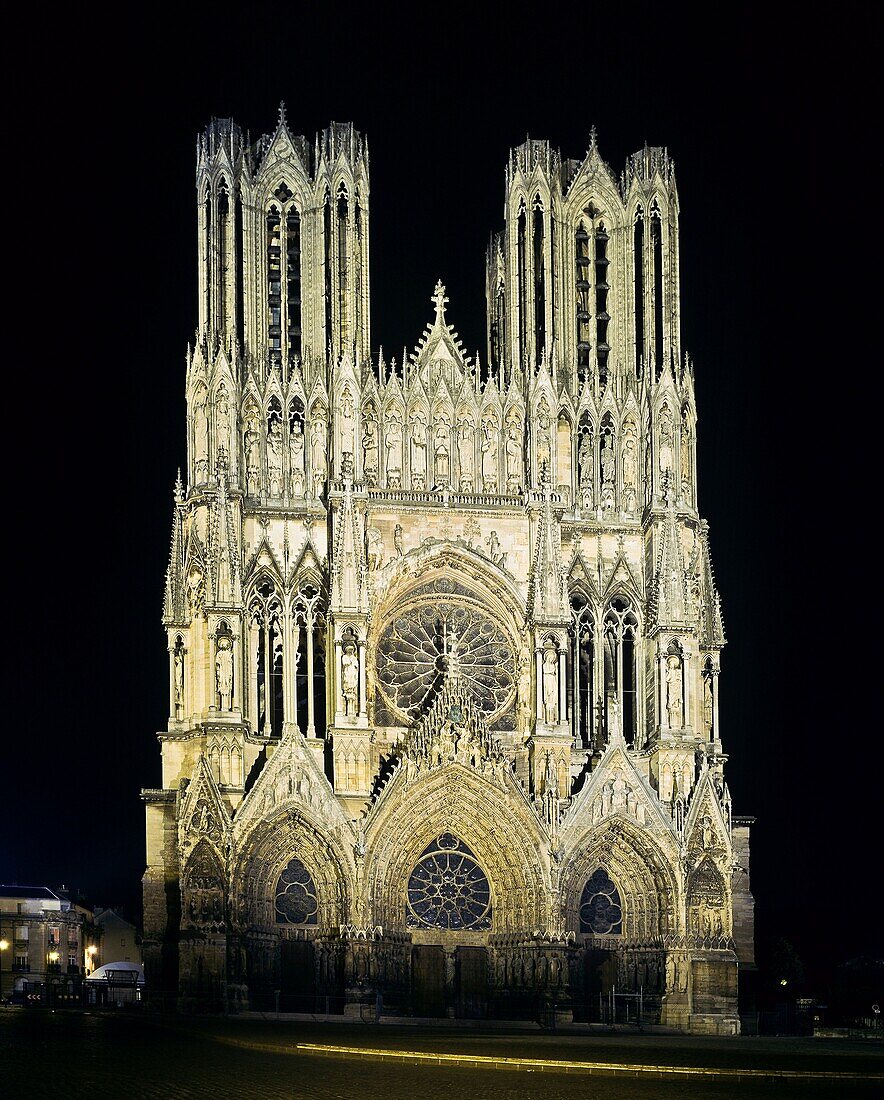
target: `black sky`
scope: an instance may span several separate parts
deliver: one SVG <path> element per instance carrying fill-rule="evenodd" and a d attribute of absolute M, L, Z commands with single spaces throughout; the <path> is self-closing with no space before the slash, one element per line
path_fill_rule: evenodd
<path fill-rule="evenodd" d="M 655 9 L 482 7 L 440 6 L 358 19 L 346 4 L 319 15 L 298 4 L 231 13 L 201 5 L 198 21 L 145 8 L 114 24 L 75 14 L 48 27 L 29 21 L 10 41 L 14 120 L 6 148 L 15 249 L 6 256 L 13 282 L 8 379 L 23 377 L 23 392 L 6 400 L 12 447 L 6 496 L 10 584 L 18 629 L 3 759 L 0 880 L 79 885 L 97 903 L 123 902 L 137 913 L 144 857 L 141 788 L 160 785 L 157 731 L 166 721 L 167 666 L 160 616 L 176 467 L 185 465 L 184 353 L 196 321 L 194 151 L 196 135 L 213 115 L 232 116 L 254 136 L 273 128 L 281 98 L 293 130 L 311 136 L 331 120 L 353 120 L 371 142 L 372 343 L 390 355 L 414 345 L 431 315 L 430 294 L 437 277 L 449 288 L 449 316 L 469 349 L 484 348 L 483 256 L 488 233 L 502 224 L 506 151 L 529 135 L 548 138 L 567 156 L 582 157 L 594 123 L 602 155 L 616 172 L 643 143 L 667 145 L 675 160 L 681 202 L 682 340 L 696 364 L 701 512 L 707 517 L 728 638 L 721 682 L 722 726 L 735 813 L 756 815 L 752 878 L 760 939 L 786 934 L 808 960 L 882 950 L 872 884 L 879 874 L 880 731 L 868 604 L 862 513 L 873 505 L 851 460 L 868 438 L 858 407 L 870 355 L 862 308 L 881 165 L 871 113 L 873 32 L 842 6 L 837 27 L 773 23 L 767 5 L 739 5 L 691 16 Z"/>

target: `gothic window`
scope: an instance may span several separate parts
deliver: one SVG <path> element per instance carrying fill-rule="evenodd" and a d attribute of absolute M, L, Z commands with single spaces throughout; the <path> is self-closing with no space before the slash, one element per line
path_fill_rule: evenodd
<path fill-rule="evenodd" d="M 609 603 L 604 620 L 604 671 L 606 723 L 610 720 L 610 708 L 612 700 L 616 699 L 619 705 L 622 730 L 625 737 L 634 739 L 637 732 L 637 690 L 636 641 L 638 633 L 638 621 L 630 602 L 622 596 L 616 596 Z"/>
<path fill-rule="evenodd" d="M 287 352 L 289 361 L 296 356 L 300 357 L 302 352 L 301 335 L 301 254 L 300 231 L 300 214 L 294 207 L 290 207 L 286 217 L 286 282 L 287 304 Z"/>
<path fill-rule="evenodd" d="M 281 264 L 282 246 L 280 213 L 275 205 L 270 207 L 266 215 L 266 253 L 268 296 L 268 340 L 272 367 L 281 363 L 282 306 L 281 287 Z"/>
<path fill-rule="evenodd" d="M 582 221 L 575 235 L 575 268 L 577 365 L 580 378 L 584 381 L 590 365 L 590 272 L 589 235 Z"/>
<path fill-rule="evenodd" d="M 580 932 L 601 935 L 620 935 L 622 931 L 622 905 L 618 889 L 604 868 L 600 867 L 589 877 L 583 889 L 580 902 Z"/>
<path fill-rule="evenodd" d="M 354 338 L 358 339 L 361 331 L 362 323 L 362 255 L 363 233 L 363 216 L 362 207 L 357 193 L 354 205 L 354 255 L 353 259 L 355 316 L 354 321 Z"/>
<path fill-rule="evenodd" d="M 545 348 L 545 276 L 544 253 L 544 215 L 542 202 L 538 194 L 533 201 L 533 265 L 534 287 L 534 331 L 535 359 L 539 361 Z"/>
<path fill-rule="evenodd" d="M 326 190 L 323 208 L 324 267 L 325 334 L 327 347 L 331 347 L 331 339 L 333 322 L 332 303 L 332 260 L 333 256 L 332 237 L 332 215 L 330 195 Z"/>
<path fill-rule="evenodd" d="M 227 311 L 229 268 L 229 196 L 226 182 L 222 178 L 218 190 L 218 260 L 219 265 L 218 280 L 218 287 L 220 294 L 220 299 L 216 304 L 216 313 L 222 329 L 226 330 L 227 320 Z"/>
<path fill-rule="evenodd" d="M 412 722 L 431 703 L 443 681 L 446 654 L 456 637 L 461 679 L 489 721 L 500 715 L 514 698 L 514 657 L 511 644 L 501 629 L 488 614 L 478 608 L 443 601 L 434 593 L 431 601 L 408 607 L 386 626 L 380 636 L 376 650 L 377 681 L 388 710 L 402 722 Z"/>
<path fill-rule="evenodd" d="M 608 276 L 609 259 L 607 253 L 609 237 L 602 222 L 595 230 L 595 257 L 596 339 L 596 352 L 600 383 L 601 387 L 606 384 L 608 373 L 608 358 L 610 349 L 607 337 L 608 325 L 610 317 L 607 311 L 607 298 L 609 289 Z"/>
<path fill-rule="evenodd" d="M 653 322 L 654 328 L 655 368 L 658 375 L 662 368 L 664 351 L 663 318 L 663 296 L 662 247 L 661 214 L 655 199 L 651 209 L 651 232 L 653 275 Z"/>
<path fill-rule="evenodd" d="M 633 238 L 634 300 L 635 336 L 635 364 L 637 376 L 641 371 L 645 343 L 644 306 L 644 216 L 640 205 L 636 211 Z"/>
<path fill-rule="evenodd" d="M 232 258 L 235 270 L 235 287 L 234 294 L 236 317 L 236 335 L 241 349 L 244 344 L 244 291 L 242 231 L 243 222 L 241 193 L 237 189 L 233 207 L 234 223 L 233 227 L 234 247 Z"/>
<path fill-rule="evenodd" d="M 293 606 L 293 655 L 295 700 L 292 709 L 294 719 L 302 733 L 312 736 L 317 731 L 325 728 L 326 711 L 325 706 L 325 619 L 318 606 L 320 595 L 319 587 L 308 581 L 302 581 Z"/>
<path fill-rule="evenodd" d="M 505 288 L 502 280 L 498 286 L 495 299 L 494 314 L 491 326 L 491 365 L 498 368 L 503 361 L 503 348 L 505 336 Z"/>
<path fill-rule="evenodd" d="M 211 325 L 211 290 L 213 274 L 213 265 L 212 261 L 213 253 L 212 230 L 213 226 L 212 219 L 212 201 L 210 191 L 207 185 L 203 205 L 203 212 L 205 241 L 205 254 L 204 258 L 205 276 L 205 309 L 207 325 Z"/>
<path fill-rule="evenodd" d="M 586 597 L 579 591 L 572 594 L 570 602 L 572 614 L 574 647 L 573 706 L 575 732 L 583 746 L 591 747 L 594 743 L 595 721 L 595 701 L 594 680 L 595 658 L 595 617 Z"/>
<path fill-rule="evenodd" d="M 466 929 L 487 931 L 491 926 L 492 909 L 490 887 L 486 876 L 469 847 L 457 837 L 449 833 L 443 833 L 425 849 L 409 879 L 406 908 L 406 926 L 454 930 Z"/>
<path fill-rule="evenodd" d="M 311 875 L 302 862 L 296 857 L 292 857 L 280 876 L 276 884 L 275 901 L 276 924 L 316 925 L 318 908 L 316 889 Z"/>
<path fill-rule="evenodd" d="M 337 231 L 338 318 L 340 338 L 342 346 L 348 346 L 350 339 L 350 320 L 348 310 L 348 249 L 349 203 L 346 186 L 342 183 L 339 185 L 336 205 Z"/>
<path fill-rule="evenodd" d="M 274 587 L 268 579 L 262 579 L 257 585 L 250 601 L 251 633 L 253 650 L 255 706 L 252 712 L 257 725 L 257 731 L 267 737 L 281 737 L 283 717 L 283 643 L 280 602 Z"/>
<path fill-rule="evenodd" d="M 524 365 L 527 348 L 527 305 L 528 299 L 526 283 L 527 271 L 526 238 L 526 213 L 523 200 L 520 205 L 517 223 L 517 252 L 519 296 L 518 300 L 519 322 L 519 344 L 518 351 L 520 367 Z"/>

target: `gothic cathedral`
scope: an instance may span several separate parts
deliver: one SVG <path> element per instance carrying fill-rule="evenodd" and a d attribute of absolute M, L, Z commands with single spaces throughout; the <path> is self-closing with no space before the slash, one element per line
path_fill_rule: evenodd
<path fill-rule="evenodd" d="M 427 287 L 429 322 L 412 353 L 372 358 L 370 340 L 369 159 L 366 139 L 349 124 L 333 123 L 312 142 L 291 132 L 282 109 L 275 131 L 252 145 L 233 121 L 214 119 L 197 142 L 199 325 L 186 365 L 188 468 L 176 485 L 163 617 L 169 652 L 169 723 L 161 734 L 162 788 L 145 790 L 144 952 L 149 984 L 184 1007 L 438 1016 L 609 1020 L 641 1002 L 645 1019 L 693 1032 L 735 1034 L 739 969 L 753 966 L 753 903 L 748 880 L 749 819 L 732 816 L 719 723 L 719 658 L 725 639 L 705 523 L 698 514 L 693 366 L 681 349 L 677 188 L 667 151 L 644 147 L 616 178 L 599 154 L 594 132 L 583 160 L 564 159 L 546 141 L 530 140 L 511 152 L 506 169 L 505 226 L 488 244 L 486 360 L 468 356 L 452 324 L 446 287 Z"/>

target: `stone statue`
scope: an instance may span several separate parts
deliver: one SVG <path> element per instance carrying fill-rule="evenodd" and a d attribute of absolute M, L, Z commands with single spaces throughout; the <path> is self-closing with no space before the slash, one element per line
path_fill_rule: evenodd
<path fill-rule="evenodd" d="M 427 446 L 426 425 L 422 418 L 418 415 L 412 423 L 410 435 L 410 452 L 412 485 L 412 489 L 421 489 L 425 487 L 426 469 L 426 452 Z"/>
<path fill-rule="evenodd" d="M 344 646 L 341 659 L 342 693 L 344 698 L 345 714 L 351 716 L 356 713 L 358 704 L 359 664 L 355 646 L 352 642 Z"/>
<path fill-rule="evenodd" d="M 223 447 L 226 452 L 230 450 L 230 406 L 226 391 L 222 388 L 219 392 L 217 399 L 216 412 L 216 418 L 217 440 L 219 449 Z"/>
<path fill-rule="evenodd" d="M 443 488 L 449 485 L 450 476 L 449 433 L 449 429 L 447 424 L 443 422 L 438 422 L 435 428 L 434 451 L 435 481 L 436 486 Z"/>
<path fill-rule="evenodd" d="M 403 434 L 402 425 L 398 418 L 392 414 L 388 414 L 385 420 L 385 428 L 384 441 L 386 452 L 386 469 L 387 486 L 391 488 L 397 488 L 401 486 Z"/>
<path fill-rule="evenodd" d="M 466 418 L 460 421 L 458 433 L 458 458 L 460 477 L 460 488 L 464 491 L 472 490 L 474 471 L 474 426 L 471 418 Z"/>
<path fill-rule="evenodd" d="M 289 441 L 289 455 L 291 490 L 293 496 L 302 496 L 304 489 L 304 443 L 303 428 L 301 422 L 296 422 L 291 426 Z"/>
<path fill-rule="evenodd" d="M 267 456 L 269 489 L 270 493 L 276 495 L 280 493 L 282 486 L 282 433 L 280 420 L 273 418 L 267 438 Z"/>
<path fill-rule="evenodd" d="M 403 533 L 403 528 L 401 524 L 397 523 L 394 528 L 394 547 L 398 557 L 404 556 Z"/>
<path fill-rule="evenodd" d="M 538 415 L 536 439 L 536 459 L 538 472 L 542 471 L 545 465 L 551 471 L 550 427 L 551 421 L 545 403 L 542 403 Z"/>
<path fill-rule="evenodd" d="M 340 438 L 341 442 L 341 453 L 354 452 L 355 419 L 355 408 L 353 398 L 348 386 L 344 391 L 341 402 Z"/>
<path fill-rule="evenodd" d="M 711 674 L 708 674 L 703 677 L 703 705 L 704 721 L 707 731 L 711 732 L 713 727 L 713 687 Z"/>
<path fill-rule="evenodd" d="M 558 659 L 556 649 L 549 648 L 544 651 L 542 679 L 543 683 L 543 690 L 542 694 L 543 700 L 545 721 L 552 725 L 557 724 L 559 720 L 558 681 Z"/>
<path fill-rule="evenodd" d="M 228 712 L 231 708 L 233 673 L 232 642 L 228 635 L 222 635 L 218 638 L 215 664 L 217 693 L 220 697 L 220 709 Z"/>
<path fill-rule="evenodd" d="M 671 470 L 673 465 L 673 425 L 672 416 L 668 406 L 664 404 L 660 417 L 659 438 L 660 442 L 659 459 L 659 467 L 661 471 Z"/>
<path fill-rule="evenodd" d="M 204 387 L 200 387 L 195 398 L 194 409 L 194 445 L 195 467 L 198 482 L 206 479 L 208 472 L 208 421 L 206 408 L 207 400 L 207 393 Z"/>
<path fill-rule="evenodd" d="M 175 648 L 174 659 L 175 710 L 176 719 L 182 717 L 184 702 L 184 657 L 182 648 L 180 646 Z"/>
<path fill-rule="evenodd" d="M 691 451 L 690 428 L 687 420 L 683 418 L 680 445 L 680 454 L 682 497 L 689 502 L 691 498 Z"/>
<path fill-rule="evenodd" d="M 508 487 L 514 486 L 517 491 L 521 478 L 521 436 L 520 425 L 516 422 L 511 422 L 508 429 L 507 438 L 505 446 L 506 456 L 506 464 Z"/>
<path fill-rule="evenodd" d="M 255 495 L 258 491 L 260 468 L 260 432 L 258 416 L 255 410 L 251 408 L 247 415 L 244 437 L 244 453 L 246 469 L 247 487 L 250 494 Z"/>
<path fill-rule="evenodd" d="M 363 458 L 363 473 L 367 481 L 371 484 L 376 483 L 378 467 L 378 444 L 376 424 L 373 420 L 367 419 L 364 423 L 364 428 L 362 440 Z"/>
<path fill-rule="evenodd" d="M 381 532 L 377 527 L 369 526 L 367 533 L 367 560 L 369 570 L 375 570 L 381 567 L 383 563 L 383 538 Z"/>
<path fill-rule="evenodd" d="M 497 490 L 498 464 L 498 429 L 492 421 L 485 421 L 482 429 L 483 435 L 481 447 L 482 453 L 482 467 L 483 487 L 484 491 L 493 492 Z"/>
<path fill-rule="evenodd" d="M 634 436 L 628 435 L 625 440 L 623 456 L 623 479 L 624 485 L 635 489 L 636 485 L 637 466 L 636 451 L 636 442 Z"/>
<path fill-rule="evenodd" d="M 612 439 L 611 434 L 607 433 L 602 436 L 602 448 L 600 459 L 602 483 L 613 484 L 615 468 L 615 458 L 612 446 Z"/>
<path fill-rule="evenodd" d="M 311 459 L 312 476 L 314 480 L 325 480 L 327 468 L 326 453 L 326 423 L 323 418 L 312 419 L 310 429 Z"/>
<path fill-rule="evenodd" d="M 502 567 L 505 563 L 507 554 L 501 552 L 501 546 L 499 537 L 496 531 L 492 531 L 488 539 L 489 551 L 489 555 L 493 563 Z"/>
<path fill-rule="evenodd" d="M 666 667 L 666 704 L 669 729 L 682 729 L 682 677 L 681 660 L 673 654 L 667 658 Z"/>
<path fill-rule="evenodd" d="M 578 458 L 579 480 L 581 485 L 592 485 L 593 479 L 593 445 L 591 433 L 585 432 L 581 437 L 578 452 Z"/>

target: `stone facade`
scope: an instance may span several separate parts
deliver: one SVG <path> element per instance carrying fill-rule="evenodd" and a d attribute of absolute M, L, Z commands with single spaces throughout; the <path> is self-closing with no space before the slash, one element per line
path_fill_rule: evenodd
<path fill-rule="evenodd" d="M 169 651 L 169 724 L 161 734 L 163 788 L 147 791 L 144 951 L 149 985 L 188 1007 L 265 1006 L 279 996 L 290 1009 L 375 1004 L 414 1014 L 523 1015 L 544 1006 L 594 1020 L 616 994 L 641 993 L 646 1011 L 664 1023 L 694 1031 L 735 1032 L 738 964 L 753 961 L 747 819 L 732 820 L 718 714 L 719 656 L 725 640 L 706 527 L 697 510 L 693 367 L 679 345 L 678 192 L 667 152 L 645 147 L 616 179 L 592 142 L 583 160 L 563 160 L 546 142 L 528 141 L 509 156 L 505 230 L 492 237 L 487 254 L 488 362 L 468 357 L 448 318 L 445 286 L 435 286 L 429 324 L 413 352 L 389 360 L 369 354 L 369 172 L 366 140 L 349 125 L 333 124 L 312 142 L 291 133 L 282 110 L 275 132 L 251 146 L 231 120 L 214 120 L 198 141 L 199 328 L 187 357 L 188 471 L 177 483 L 163 616 Z"/>

